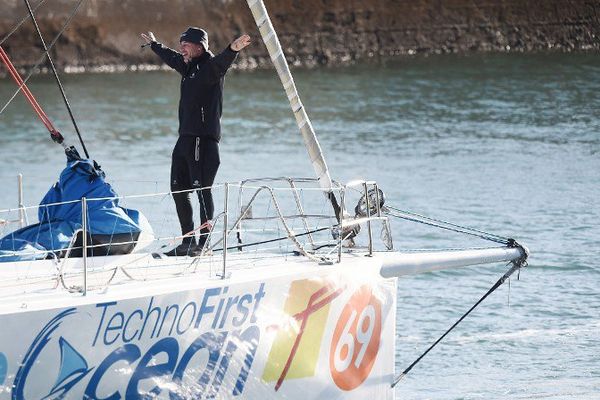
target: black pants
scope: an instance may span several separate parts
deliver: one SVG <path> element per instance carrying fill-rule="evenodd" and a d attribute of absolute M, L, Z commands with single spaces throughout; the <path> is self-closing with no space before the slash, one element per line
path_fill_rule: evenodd
<path fill-rule="evenodd" d="M 198 189 L 212 186 L 220 163 L 218 142 L 211 139 L 188 136 L 180 136 L 172 153 L 171 178 L 171 191 L 175 192 L 183 190 Z M 193 210 L 190 198 L 190 192 L 173 194 L 182 234 L 186 234 L 194 229 Z M 214 204 L 211 189 L 196 190 L 200 204 L 200 213 L 201 225 L 214 217 Z M 201 233 L 207 233 L 208 229 L 203 229 Z"/>

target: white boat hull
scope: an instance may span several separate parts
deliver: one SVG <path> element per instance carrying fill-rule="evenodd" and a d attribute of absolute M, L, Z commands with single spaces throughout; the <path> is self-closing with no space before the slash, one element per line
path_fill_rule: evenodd
<path fill-rule="evenodd" d="M 85 398 L 96 399 L 145 398 L 179 399 L 220 398 L 259 399 L 271 398 L 304 399 L 342 398 L 347 399 L 394 398 L 390 385 L 394 377 L 396 279 L 383 279 L 379 273 L 382 263 L 377 257 L 350 257 L 340 264 L 320 266 L 296 257 L 256 261 L 250 268 L 231 268 L 226 280 L 213 276 L 205 279 L 196 273 L 151 282 L 125 280 L 115 283 L 105 290 L 90 290 L 87 296 L 56 289 L 22 297 L 12 295 L 0 309 L 0 399 Z"/>

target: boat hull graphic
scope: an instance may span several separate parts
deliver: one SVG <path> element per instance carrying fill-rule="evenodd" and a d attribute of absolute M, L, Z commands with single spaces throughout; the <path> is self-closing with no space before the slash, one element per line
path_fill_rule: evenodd
<path fill-rule="evenodd" d="M 288 261 L 270 273 L 238 274 L 239 278 L 190 281 L 189 277 L 169 280 L 170 291 L 142 294 L 143 289 L 132 290 L 128 297 L 121 288 L 87 297 L 73 294 L 70 303 L 77 296 L 76 306 L 68 307 L 52 303 L 50 307 L 37 306 L 35 310 L 18 310 L 0 315 L 0 322 L 4 327 L 0 333 L 1 350 L 6 360 L 4 385 L 13 389 L 0 391 L 0 399 L 84 398 L 97 399 L 129 399 L 162 398 L 166 399 L 235 398 L 246 399 L 263 398 L 394 398 L 390 383 L 394 373 L 394 356 L 396 279 L 384 279 L 378 273 L 377 261 L 366 258 L 360 262 L 323 267 Z M 290 273 L 280 272 L 285 267 Z"/>

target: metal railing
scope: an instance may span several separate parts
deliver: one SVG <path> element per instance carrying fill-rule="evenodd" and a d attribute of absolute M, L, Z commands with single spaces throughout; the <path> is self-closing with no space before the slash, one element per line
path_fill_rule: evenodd
<path fill-rule="evenodd" d="M 303 198 L 306 193 L 312 191 L 320 193 L 322 189 L 318 187 L 302 187 L 302 185 L 317 184 L 317 179 L 280 177 L 281 178 L 263 178 L 214 185 L 211 190 L 223 188 L 223 211 L 214 218 L 206 243 L 199 257 L 195 257 L 189 265 L 197 265 L 210 252 L 211 259 L 213 251 L 221 251 L 221 272 L 217 274 L 217 278 L 224 279 L 228 278 L 228 251 L 235 248 L 240 250 L 258 243 L 241 243 L 241 232 L 252 232 L 251 228 L 243 231 L 242 224 L 247 225 L 252 221 L 273 222 L 285 232 L 285 236 L 276 240 L 282 239 L 292 243 L 295 251 L 316 262 L 330 264 L 334 262 L 330 257 L 334 253 L 335 261 L 342 262 L 343 247 L 352 245 L 360 225 L 367 225 L 367 252 L 370 257 L 374 252 L 373 223 L 380 221 L 389 233 L 389 227 L 387 217 L 382 216 L 378 185 L 372 181 L 357 181 L 344 185 L 336 184 L 335 188 L 341 201 L 342 217 L 338 223 L 331 209 L 326 213 L 308 213 Z M 106 199 L 84 198 L 62 203 L 44 205 L 45 208 L 79 202 L 81 206 L 81 229 L 77 229 L 67 249 L 45 251 L 44 256 L 53 255 L 55 264 L 60 264 L 57 281 L 67 288 L 64 278 L 66 261 L 73 257 L 72 250 L 81 250 L 81 272 L 83 280 L 80 291 L 85 297 L 89 290 L 89 255 L 95 255 L 94 249 L 108 245 L 89 242 L 92 223 L 89 217 L 90 202 L 101 201 Z M 356 210 L 364 203 L 364 215 L 357 215 L 350 218 L 346 208 L 350 194 L 361 198 Z M 275 207 L 275 215 L 254 215 L 252 210 L 259 202 L 260 194 L 267 194 L 260 199 Z M 23 206 L 22 176 L 18 176 L 19 191 L 18 222 L 21 227 L 26 217 L 28 207 Z M 230 217 L 233 213 L 230 207 L 231 187 L 239 187 L 238 198 L 238 209 L 234 222 L 230 225 Z M 160 197 L 160 201 L 173 193 L 160 193 L 110 198 L 120 200 Z M 286 213 L 280 204 L 279 191 L 289 192 L 291 196 L 287 205 L 292 205 L 292 213 Z M 216 224 L 222 224 L 222 237 L 210 245 Z M 319 243 L 315 233 L 329 230 L 334 236 Z M 173 241 L 183 236 L 158 236 L 151 240 L 156 243 L 167 240 Z M 294 219 L 300 219 L 302 226 L 300 233 L 295 233 L 290 224 Z M 320 222 L 317 229 L 311 229 L 311 223 L 327 219 L 335 221 L 324 227 Z M 141 240 L 117 242 L 111 241 L 108 246 L 139 244 Z M 229 237 L 232 233 L 238 234 L 238 243 L 234 246 L 230 246 Z M 285 187 L 272 187 L 261 183 L 285 182 Z M 321 247 L 333 247 L 328 253 L 317 252 Z M 81 233 L 81 247 L 76 246 L 75 237 Z M 252 189 L 253 193 L 249 199 L 245 198 L 247 192 Z M 303 235 L 306 239 L 304 244 L 299 240 Z"/>

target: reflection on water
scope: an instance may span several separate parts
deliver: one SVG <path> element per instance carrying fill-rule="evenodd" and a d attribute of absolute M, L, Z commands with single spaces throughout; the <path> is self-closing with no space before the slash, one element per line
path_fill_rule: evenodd
<path fill-rule="evenodd" d="M 333 177 L 342 183 L 357 178 L 377 179 L 392 205 L 516 238 L 532 249 L 531 267 L 491 297 L 415 369 L 397 389 L 398 397 L 415 399 L 528 398 L 534 397 L 591 398 L 600 390 L 597 362 L 591 349 L 598 348 L 597 285 L 600 275 L 596 259 L 600 245 L 599 173 L 600 169 L 600 58 L 594 54 L 449 56 L 401 59 L 382 66 L 362 65 L 345 69 L 295 70 L 295 79 L 322 146 Z M 100 163 L 121 194 L 167 190 L 171 149 L 176 139 L 177 122 L 178 76 L 165 72 L 105 75 L 68 75 L 63 79 L 90 153 Z M 312 170 L 277 77 L 273 71 L 231 72 L 226 81 L 220 170 L 216 181 L 235 181 L 254 176 L 312 176 Z M 405 368 L 495 282 L 505 266 L 436 273 L 402 279 L 399 287 L 397 369 Z M 18 98 L 0 118 L 0 208 L 16 205 L 16 173 L 24 172 L 26 203 L 37 203 L 65 164 L 59 147 L 51 142 L 23 99 Z M 35 77 L 30 87 L 62 133 L 73 143 L 77 140 L 51 77 Z M 445 234 L 395 221 L 393 231 L 397 248 L 446 246 Z M 7 99 L 14 90 L 11 81 L 0 81 L 0 99 Z"/>

